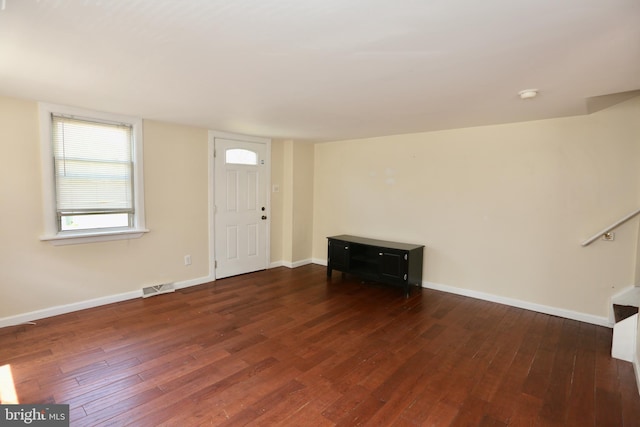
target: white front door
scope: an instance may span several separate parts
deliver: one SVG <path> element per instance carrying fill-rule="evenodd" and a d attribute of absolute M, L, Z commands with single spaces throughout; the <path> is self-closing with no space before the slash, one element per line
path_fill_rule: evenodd
<path fill-rule="evenodd" d="M 214 138 L 215 154 L 215 195 L 214 220 L 215 262 L 215 279 L 266 269 L 267 267 L 267 234 L 269 210 L 267 204 L 268 181 L 267 176 L 268 147 L 266 143 L 242 141 L 220 138 Z"/>

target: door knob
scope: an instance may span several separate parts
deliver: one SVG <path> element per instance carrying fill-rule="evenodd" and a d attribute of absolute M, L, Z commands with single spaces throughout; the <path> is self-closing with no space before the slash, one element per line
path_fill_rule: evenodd
<path fill-rule="evenodd" d="M 263 220 L 266 220 L 267 218 L 268 217 L 264 215 L 260 218 Z"/>

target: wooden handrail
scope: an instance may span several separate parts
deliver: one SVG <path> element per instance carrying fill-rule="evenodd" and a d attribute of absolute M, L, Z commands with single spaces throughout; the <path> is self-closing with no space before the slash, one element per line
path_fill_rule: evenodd
<path fill-rule="evenodd" d="M 602 236 L 608 233 L 617 227 L 631 219 L 640 213 L 640 209 L 637 209 L 624 217 L 617 221 L 612 224 L 581 243 L 582 246 L 587 246 Z"/>

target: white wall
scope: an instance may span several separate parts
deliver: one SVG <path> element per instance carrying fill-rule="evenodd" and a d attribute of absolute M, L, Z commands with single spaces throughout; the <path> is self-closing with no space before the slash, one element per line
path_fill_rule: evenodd
<path fill-rule="evenodd" d="M 580 246 L 580 241 L 640 206 L 640 97 L 591 115 L 531 122 L 316 144 L 315 149 L 314 218 L 313 258 L 326 259 L 326 236 L 345 233 L 426 245 L 423 281 L 607 318 L 609 296 L 634 282 L 638 219 L 619 227 L 614 243 L 598 241 L 586 248 Z"/>

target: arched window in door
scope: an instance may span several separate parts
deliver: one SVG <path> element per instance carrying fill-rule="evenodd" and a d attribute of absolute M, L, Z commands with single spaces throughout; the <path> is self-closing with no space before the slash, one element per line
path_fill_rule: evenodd
<path fill-rule="evenodd" d="M 251 165 L 258 165 L 258 157 L 256 152 L 244 149 L 235 148 L 226 150 L 225 155 L 225 162 L 228 164 Z"/>

